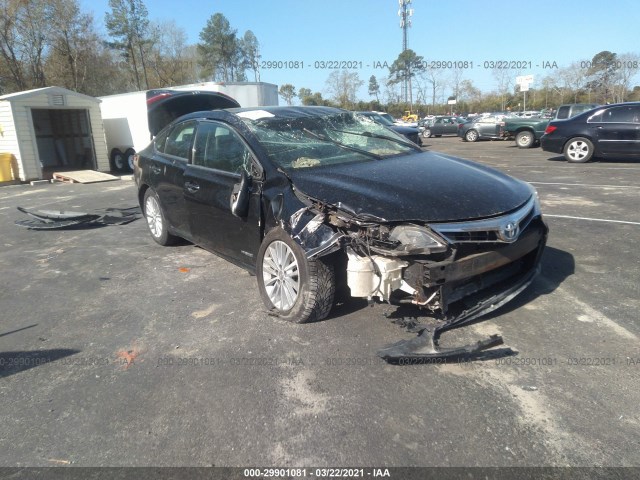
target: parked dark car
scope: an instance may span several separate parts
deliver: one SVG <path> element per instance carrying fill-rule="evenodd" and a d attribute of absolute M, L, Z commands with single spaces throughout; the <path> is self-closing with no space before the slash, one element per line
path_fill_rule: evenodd
<path fill-rule="evenodd" d="M 409 140 L 418 145 L 421 145 L 419 135 L 419 131 L 417 127 L 413 127 L 398 125 L 391 121 L 383 114 L 376 112 L 365 112 L 355 112 L 358 114 L 366 117 L 381 125 L 382 125 L 405 137 Z"/>
<path fill-rule="evenodd" d="M 536 274 L 547 233 L 535 191 L 530 185 L 485 166 L 441 154 L 426 152 L 387 128 L 351 112 L 327 107 L 265 107 L 199 112 L 183 116 L 162 130 L 149 146 L 136 156 L 134 177 L 138 188 L 138 197 L 154 241 L 165 246 L 181 236 L 257 274 L 258 289 L 269 312 L 284 319 L 301 323 L 326 318 L 333 304 L 336 287 L 354 297 L 417 305 L 442 321 L 440 328 L 459 326 L 507 302 L 528 285 Z"/>
<path fill-rule="evenodd" d="M 602 106 L 565 120 L 553 120 L 547 127 L 541 139 L 541 146 L 543 150 L 555 153 L 562 153 L 568 162 L 577 163 L 587 162 L 594 157 L 640 157 L 640 102 L 625 103 Z"/>
<path fill-rule="evenodd" d="M 516 145 L 520 148 L 531 148 L 539 142 L 551 119 L 544 117 L 532 117 L 528 118 L 514 117 L 509 117 L 504 119 L 503 134 L 504 138 L 515 138 Z M 567 104 L 559 106 L 556 112 L 556 119 L 566 119 L 592 109 L 598 106 L 597 104 Z"/>
<path fill-rule="evenodd" d="M 470 142 L 474 142 L 483 139 L 493 139 L 502 138 L 503 134 L 504 120 L 504 116 L 500 115 L 490 115 L 492 116 L 477 117 L 469 121 L 458 126 L 458 136 L 464 140 Z"/>
<path fill-rule="evenodd" d="M 456 117 L 446 116 L 440 116 L 427 120 L 425 120 L 423 124 L 424 128 L 421 135 L 425 138 L 429 138 L 433 136 L 438 137 L 445 135 L 457 135 L 459 122 L 457 121 Z"/>

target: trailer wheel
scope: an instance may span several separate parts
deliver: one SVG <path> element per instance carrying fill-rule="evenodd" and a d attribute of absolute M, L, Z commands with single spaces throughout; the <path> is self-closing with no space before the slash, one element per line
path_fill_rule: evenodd
<path fill-rule="evenodd" d="M 123 153 L 118 149 L 114 149 L 111 153 L 110 161 L 111 171 L 121 172 L 125 169 L 125 159 Z"/>
<path fill-rule="evenodd" d="M 134 168 L 134 160 L 135 150 L 132 148 L 130 148 L 125 151 L 124 155 L 125 163 L 124 167 L 126 168 L 124 169 L 130 171 L 128 172 L 133 172 Z"/>

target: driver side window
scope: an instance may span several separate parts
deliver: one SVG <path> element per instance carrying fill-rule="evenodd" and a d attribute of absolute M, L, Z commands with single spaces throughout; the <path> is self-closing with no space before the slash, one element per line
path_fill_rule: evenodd
<path fill-rule="evenodd" d="M 250 171 L 251 156 L 250 152 L 244 143 L 236 133 L 230 128 L 223 124 L 212 122 L 202 122 L 198 127 L 195 143 L 193 157 L 193 164 L 196 165 L 232 173 L 239 173 L 243 170 Z"/>

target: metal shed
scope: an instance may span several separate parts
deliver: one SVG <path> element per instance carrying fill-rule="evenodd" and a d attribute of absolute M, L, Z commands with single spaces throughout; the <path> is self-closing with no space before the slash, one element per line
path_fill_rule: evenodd
<path fill-rule="evenodd" d="M 51 178 L 53 173 L 75 170 L 90 170 L 109 171 L 109 166 L 103 124 L 99 104 L 99 99 L 59 87 L 47 87 L 0 96 L 0 154 L 11 154 L 14 160 L 14 179 L 23 181 Z"/>

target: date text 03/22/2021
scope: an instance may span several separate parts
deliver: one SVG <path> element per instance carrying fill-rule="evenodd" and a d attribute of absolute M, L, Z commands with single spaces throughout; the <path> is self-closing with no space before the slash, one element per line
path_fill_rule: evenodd
<path fill-rule="evenodd" d="M 417 70 L 471 70 L 475 69 L 500 70 L 519 70 L 536 68 L 549 69 L 558 69 L 559 65 L 556 61 L 550 60 L 533 61 L 529 60 L 485 60 L 481 61 L 465 60 L 420 60 L 411 63 L 411 68 Z M 260 68 L 266 70 L 272 69 L 289 70 L 318 69 L 322 70 L 337 69 L 346 69 L 350 70 L 367 68 L 388 70 L 394 63 L 384 60 L 323 60 L 306 61 L 299 59 L 261 60 Z"/>

